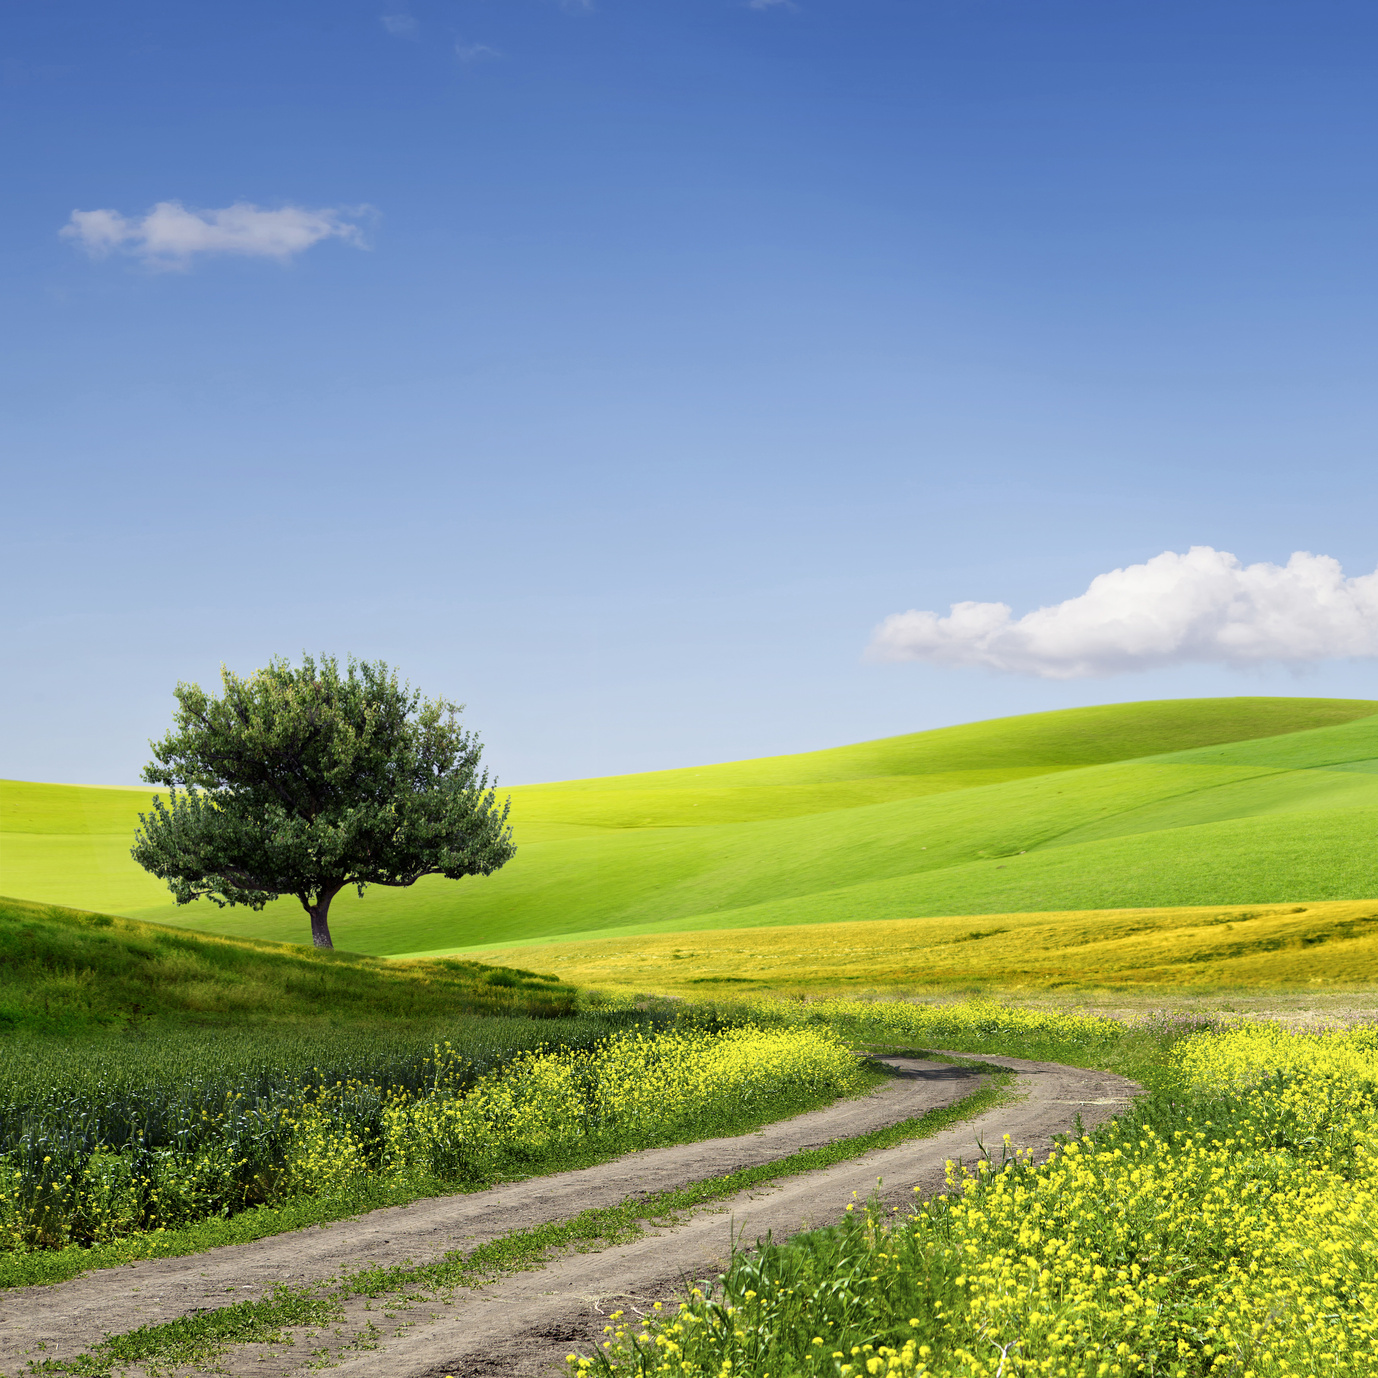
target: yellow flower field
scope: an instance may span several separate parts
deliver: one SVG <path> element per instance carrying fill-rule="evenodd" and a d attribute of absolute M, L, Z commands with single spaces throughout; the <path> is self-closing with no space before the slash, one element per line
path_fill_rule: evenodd
<path fill-rule="evenodd" d="M 516 1152 L 538 1158 L 559 1149 L 652 1142 L 674 1128 L 734 1107 L 773 1107 L 804 1095 L 841 1095 L 860 1086 L 859 1063 L 831 1029 L 769 1030 L 749 1026 L 714 1035 L 700 1032 L 632 1033 L 608 1041 L 591 1056 L 567 1052 L 523 1055 L 499 1074 L 484 1078 L 466 1096 L 399 1100 L 385 1109 L 386 1169 L 401 1172 L 417 1165 L 438 1174 L 459 1167 L 482 1172 L 484 1156 Z"/>
<path fill-rule="evenodd" d="M 930 1004 L 898 1000 L 866 1000 L 831 998 L 800 1002 L 765 999 L 746 1006 L 758 1017 L 797 1027 L 819 1025 L 835 1029 L 859 1043 L 978 1051 L 987 1045 L 1026 1047 L 1041 1039 L 1056 1040 L 1057 1044 L 1089 1047 L 1122 1039 L 1127 1027 L 1120 1021 L 1100 1016 L 1022 1008 L 985 1000 Z"/>
<path fill-rule="evenodd" d="M 558 971 L 564 980 L 614 989 L 669 992 L 692 997 L 775 991 L 931 991 L 949 989 L 1143 988 L 1164 989 L 1348 987 L 1378 983 L 1378 903 L 1372 900 L 1250 905 L 985 914 L 721 929 L 661 934 L 618 935 L 491 950 L 484 957 Z"/>
<path fill-rule="evenodd" d="M 1099 1132 L 1070 1142 L 1043 1164 L 1015 1159 L 950 1171 L 948 1192 L 901 1218 L 858 1207 L 845 1228 L 736 1260 L 718 1295 L 696 1295 L 649 1329 L 614 1324 L 602 1356 L 574 1361 L 574 1367 L 679 1378 L 816 1374 L 839 1378 L 1010 1378 L 1017 1374 L 1111 1378 L 1134 1374 L 1187 1378 L 1210 1374 L 1246 1378 L 1378 1374 L 1378 1035 L 1372 1030 L 1304 1036 L 1263 1025 L 1188 1038 L 1174 1052 L 1172 1082 Z"/>
<path fill-rule="evenodd" d="M 427 1084 L 416 1090 L 355 1078 L 278 1090 L 266 1098 L 237 1093 L 213 1111 L 193 1108 L 154 1137 L 125 1113 L 105 1116 L 126 1127 L 123 1141 L 103 1140 L 98 1133 L 61 1139 L 33 1111 L 17 1145 L 0 1156 L 0 1248 L 29 1249 L 101 1242 L 298 1197 L 342 1193 L 364 1178 L 462 1186 L 484 1183 L 505 1172 L 539 1170 L 700 1133 L 732 1131 L 859 1089 L 862 1064 L 828 1028 L 762 1028 L 748 1025 L 723 1031 L 633 1031 L 608 1038 L 591 1049 L 524 1052 L 498 1070 L 475 1079 L 449 1047 L 436 1048 Z M 45 1133 L 57 1151 L 44 1154 Z"/>

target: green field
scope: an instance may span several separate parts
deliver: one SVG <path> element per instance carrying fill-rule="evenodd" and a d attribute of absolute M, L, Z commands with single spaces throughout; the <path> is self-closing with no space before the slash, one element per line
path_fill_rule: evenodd
<path fill-rule="evenodd" d="M 1124 704 L 1000 719 L 800 755 L 511 790 L 518 857 L 494 877 L 340 896 L 331 912 L 340 947 L 370 954 L 420 954 L 562 938 L 947 915 L 1357 899 L 1378 896 L 1378 701 L 1259 697 Z M 307 922 L 296 901 L 280 901 L 261 913 L 201 905 L 179 909 L 127 857 L 135 816 L 149 792 L 6 782 L 0 789 L 0 892 L 228 934 L 301 943 Z"/>
<path fill-rule="evenodd" d="M 316 1032 L 327 1044 L 339 1042 L 342 1017 L 354 1029 L 392 1028 L 416 1043 L 443 1029 L 448 1037 L 458 1021 L 527 1024 L 533 1019 L 567 1021 L 575 1015 L 576 992 L 553 976 L 455 958 L 401 962 L 299 946 L 197 934 L 169 926 L 0 898 L 0 1033 L 33 1036 L 166 1032 L 213 1028 L 221 1040 L 232 1029 L 262 1040 L 269 1031 Z"/>

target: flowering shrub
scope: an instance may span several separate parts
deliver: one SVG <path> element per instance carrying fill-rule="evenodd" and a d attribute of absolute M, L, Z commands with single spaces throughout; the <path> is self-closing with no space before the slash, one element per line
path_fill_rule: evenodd
<path fill-rule="evenodd" d="M 694 1292 L 677 1310 L 638 1328 L 618 1319 L 596 1357 L 572 1358 L 573 1369 L 670 1378 L 825 1375 L 829 1378 L 1011 1378 L 1015 1375 L 1276 1378 L 1378 1374 L 1378 1042 L 1373 1030 L 1315 1036 L 1256 1026 L 1188 1038 L 1172 1054 L 1179 1084 L 1142 1101 L 1096 1133 L 1069 1141 L 1042 1164 L 1016 1154 L 965 1171 L 950 1163 L 948 1191 L 905 1215 L 851 1206 L 843 1226 L 736 1257 L 717 1289 Z"/>
<path fill-rule="evenodd" d="M 447 1045 L 436 1048 L 425 1082 L 387 1085 L 359 1076 L 279 1087 L 275 1096 L 231 1094 L 218 1106 L 204 1105 L 154 1146 L 134 1123 L 123 1142 L 64 1140 L 66 1153 L 41 1153 L 43 1137 L 31 1133 L 0 1157 L 0 1247 L 37 1248 L 96 1242 L 300 1196 L 346 1191 L 367 1178 L 477 1186 L 504 1172 L 641 1147 L 721 1126 L 733 1129 L 859 1088 L 860 1064 L 836 1035 L 825 1029 L 763 1029 L 749 1025 L 722 1031 L 624 1032 L 585 1049 L 522 1051 L 499 1070 L 473 1078 L 464 1059 Z"/>

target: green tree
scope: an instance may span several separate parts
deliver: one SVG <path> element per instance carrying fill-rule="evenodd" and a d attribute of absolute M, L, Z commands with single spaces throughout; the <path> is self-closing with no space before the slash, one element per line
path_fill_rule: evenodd
<path fill-rule="evenodd" d="M 169 802 L 154 798 L 152 813 L 142 815 L 131 856 L 168 885 L 179 905 L 205 896 L 218 905 L 246 905 L 256 910 L 283 894 L 296 895 L 309 915 L 315 946 L 333 947 L 327 919 L 331 901 L 345 886 L 410 886 L 424 875 L 463 876 L 492 874 L 516 851 L 506 822 L 510 801 L 498 803 L 486 771 L 480 773 L 481 743 L 457 722 L 462 707 L 442 699 L 424 700 L 383 663 L 349 661 L 344 674 L 333 657 L 304 657 L 299 668 L 282 658 L 244 679 L 221 667 L 222 695 L 215 698 L 197 685 L 178 683 L 173 730 L 151 746 L 155 760 L 142 772 L 145 782 L 171 787 Z"/>

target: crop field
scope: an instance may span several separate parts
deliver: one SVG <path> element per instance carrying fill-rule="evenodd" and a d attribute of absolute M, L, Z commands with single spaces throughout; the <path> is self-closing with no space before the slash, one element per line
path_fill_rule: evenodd
<path fill-rule="evenodd" d="M 948 1190 L 902 1214 L 851 1205 L 845 1225 L 737 1255 L 718 1286 L 659 1303 L 642 1325 L 615 1313 L 600 1349 L 570 1356 L 571 1373 L 620 1378 L 755 1378 L 824 1375 L 828 1378 L 1006 1378 L 1010 1375 L 1282 1378 L 1378 1374 L 1378 1034 L 1371 1028 L 1306 1036 L 1254 1025 L 1188 1036 L 1175 1045 L 1150 1095 L 1092 1134 L 1072 1137 L 1042 1163 L 1018 1154 L 949 1171 Z M 1083 1021 L 1068 1022 L 1064 1035 L 1091 1048 L 1108 1045 L 1110 1034 Z"/>
<path fill-rule="evenodd" d="M 823 1027 L 765 1029 L 749 1026 L 720 1030 L 631 1029 L 583 1048 L 530 1048 L 484 1071 L 468 1048 L 447 1043 L 417 1057 L 359 1062 L 336 1052 L 332 1064 L 285 1069 L 269 1038 L 255 1049 L 254 1065 L 226 1072 L 224 1050 L 209 1044 L 188 1055 L 172 1042 L 148 1056 L 103 1056 L 75 1064 L 64 1049 L 45 1048 L 8 1060 L 0 1085 L 0 1248 L 18 1252 L 134 1241 L 138 1255 L 150 1234 L 324 1193 L 348 1200 L 390 1182 L 422 1191 L 456 1190 L 724 1129 L 737 1129 L 835 1099 L 864 1085 L 861 1065 L 835 1034 Z"/>
<path fill-rule="evenodd" d="M 966 916 L 810 925 L 606 938 L 487 950 L 488 957 L 521 963 L 542 962 L 568 982 L 637 992 L 656 991 L 688 997 L 840 991 L 888 992 L 1075 991 L 1134 988 L 1180 996 L 1219 989 L 1366 988 L 1378 985 L 1378 901 L 1298 905 L 1218 906 Z"/>
<path fill-rule="evenodd" d="M 342 948 L 377 955 L 431 955 L 500 944 L 937 916 L 1023 914 L 1122 909 L 1303 904 L 1378 897 L 1378 853 L 1368 842 L 1378 827 L 1378 701 L 1244 698 L 1113 705 L 977 723 L 807 754 L 511 790 L 518 856 L 495 876 L 456 884 L 432 879 L 406 890 L 340 896 L 331 915 Z M 32 900 L 92 908 L 217 933 L 299 943 L 307 930 L 299 905 L 283 899 L 259 914 L 200 905 L 179 910 L 128 858 L 129 838 L 148 793 L 7 782 L 0 789 L 4 892 Z"/>

